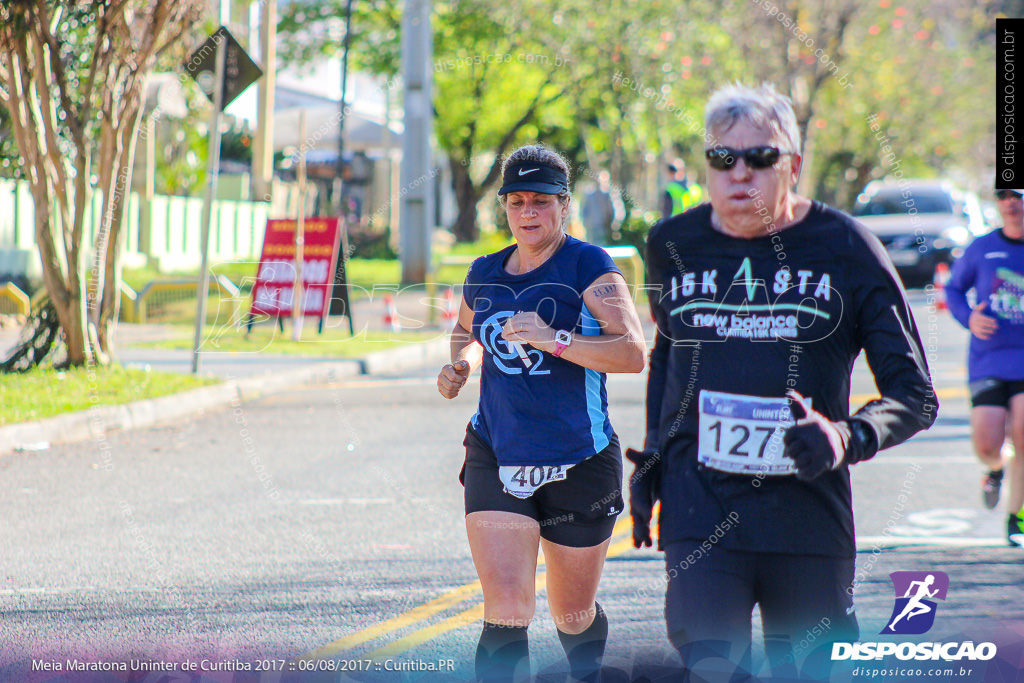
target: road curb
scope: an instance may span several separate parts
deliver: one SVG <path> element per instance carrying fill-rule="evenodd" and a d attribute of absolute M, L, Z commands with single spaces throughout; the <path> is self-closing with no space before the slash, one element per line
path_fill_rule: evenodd
<path fill-rule="evenodd" d="M 363 374 L 377 376 L 417 369 L 433 365 L 442 365 L 450 361 L 450 343 L 447 333 L 441 338 L 424 343 L 406 346 L 367 354 L 361 361 Z"/>
<path fill-rule="evenodd" d="M 49 445 L 89 440 L 104 441 L 106 433 L 163 424 L 209 410 L 299 386 L 329 384 L 343 378 L 364 375 L 381 376 L 448 362 L 450 351 L 449 341 L 446 337 L 429 342 L 371 353 L 363 358 L 346 361 L 312 361 L 307 366 L 262 376 L 228 380 L 220 384 L 171 395 L 119 405 L 98 405 L 90 409 L 27 423 L 21 423 L 0 427 L 0 456 L 14 452 L 28 452 L 48 449 Z"/>

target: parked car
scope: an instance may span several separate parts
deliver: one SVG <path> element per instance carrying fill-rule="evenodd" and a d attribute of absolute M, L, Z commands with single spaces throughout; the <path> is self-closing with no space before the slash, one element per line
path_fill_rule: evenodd
<path fill-rule="evenodd" d="M 947 181 L 935 180 L 871 181 L 858 197 L 851 213 L 881 240 L 906 287 L 922 286 L 932 281 L 936 267 L 941 263 L 949 264 L 960 256 L 973 238 L 991 229 L 984 217 L 978 197 L 975 193 L 959 189 Z"/>
<path fill-rule="evenodd" d="M 990 199 L 981 199 L 980 205 L 985 222 L 989 230 L 1002 227 L 1002 219 L 995 201 Z"/>

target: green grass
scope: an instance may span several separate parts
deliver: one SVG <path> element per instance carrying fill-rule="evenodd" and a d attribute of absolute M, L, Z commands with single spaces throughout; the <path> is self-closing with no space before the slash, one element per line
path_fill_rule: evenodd
<path fill-rule="evenodd" d="M 480 239 L 474 242 L 468 243 L 454 244 L 451 248 L 448 254 L 452 255 L 467 256 L 479 256 L 495 252 L 511 244 L 513 240 L 510 232 L 506 230 L 499 230 L 489 233 L 482 233 Z"/>
<path fill-rule="evenodd" d="M 374 285 L 394 285 L 401 282 L 401 265 L 399 260 L 369 259 L 352 259 L 347 262 L 346 273 L 349 285 L 354 287 L 350 290 L 353 298 L 361 298 L 367 296 L 362 290 L 369 292 L 373 290 Z"/>
<path fill-rule="evenodd" d="M 512 242 L 507 230 L 484 234 L 478 242 L 458 244 L 434 254 L 433 271 L 428 277 L 430 281 L 443 286 L 463 284 L 469 264 L 440 265 L 445 257 L 466 261 L 474 257 L 499 250 Z M 358 300 L 371 296 L 375 288 L 396 288 L 401 286 L 401 262 L 397 259 L 350 259 L 347 263 L 347 275 L 351 300 Z M 186 324 L 194 320 L 196 307 L 195 297 L 183 292 L 151 292 L 147 297 L 147 323 Z M 246 310 L 251 299 L 251 290 L 258 266 L 258 259 L 216 263 L 211 266 L 211 274 L 225 276 L 241 289 L 241 306 Z M 198 271 L 162 273 L 147 267 L 136 269 L 124 268 L 123 277 L 125 282 L 137 292 L 141 292 L 146 285 L 155 280 L 198 280 Z M 220 293 L 212 295 L 208 302 L 207 324 L 220 324 L 232 315 L 231 303 L 220 300 Z M 404 287 L 423 288 L 425 283 L 407 283 Z"/>
<path fill-rule="evenodd" d="M 88 409 L 95 405 L 116 405 L 138 400 L 168 395 L 219 382 L 213 378 L 174 373 L 154 372 L 112 366 L 105 368 L 80 368 L 64 371 L 49 369 L 38 369 L 22 374 L 0 374 L 0 425 L 38 420 L 60 414 Z"/>
<path fill-rule="evenodd" d="M 473 257 L 495 252 L 512 243 L 511 235 L 505 230 L 482 234 L 478 242 L 455 244 L 447 249 L 436 250 L 433 255 L 434 271 L 440 274 L 437 282 L 461 284 L 465 274 L 465 267 L 461 267 L 461 277 L 457 268 L 439 267 L 440 260 L 446 256 L 463 257 Z M 370 259 L 354 258 L 347 262 L 349 283 L 369 291 L 376 285 L 393 285 L 401 282 L 401 266 L 399 259 Z M 255 276 L 258 265 L 258 257 L 251 260 L 220 262 L 211 265 L 211 272 L 218 275 L 224 275 L 247 291 L 251 286 L 251 281 Z M 155 279 L 175 278 L 184 279 L 196 279 L 198 271 L 161 272 L 147 267 L 138 269 L 124 268 L 123 280 L 136 291 L 140 290 L 149 282 Z"/>
<path fill-rule="evenodd" d="M 351 358 L 363 357 L 370 353 L 413 343 L 419 343 L 446 337 L 448 333 L 436 330 L 390 332 L 357 330 L 354 337 L 348 334 L 347 322 L 342 328 L 325 329 L 322 335 L 316 332 L 316 322 L 306 321 L 299 341 L 293 341 L 290 322 L 286 323 L 284 333 L 273 325 L 265 323 L 255 327 L 250 334 L 228 327 L 205 329 L 201 351 L 246 354 L 263 354 Z M 135 347 L 169 350 L 191 350 L 193 343 L 193 331 L 186 326 L 174 326 L 176 336 L 167 340 L 136 345 Z"/>
<path fill-rule="evenodd" d="M 380 288 L 395 290 L 400 287 L 401 275 L 401 266 L 398 260 L 380 260 L 354 259 L 348 263 L 349 296 L 354 301 L 380 295 Z M 167 324 L 187 324 L 195 320 L 196 302 L 194 286 L 191 291 L 152 291 L 147 294 L 145 322 Z M 243 276 L 237 264 L 232 264 L 233 268 L 225 270 L 218 266 L 213 267 L 213 273 L 225 274 L 237 285 L 241 285 L 242 291 L 237 301 L 229 299 L 218 291 L 211 294 L 207 304 L 207 324 L 222 324 L 231 318 L 236 304 L 240 306 L 242 311 L 247 311 L 251 302 L 251 286 L 256 267 L 250 263 L 248 272 Z M 198 277 L 195 273 L 158 274 L 148 270 L 136 270 L 126 274 L 125 281 L 139 293 L 148 282 L 157 279 L 179 279 Z M 464 281 L 468 265 L 458 265 L 441 268 L 429 279 L 442 285 L 459 285 Z M 401 286 L 402 288 L 425 289 L 422 283 Z"/>

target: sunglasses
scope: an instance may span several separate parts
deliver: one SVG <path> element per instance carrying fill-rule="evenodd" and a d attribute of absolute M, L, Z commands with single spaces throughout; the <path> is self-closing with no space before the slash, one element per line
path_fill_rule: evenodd
<path fill-rule="evenodd" d="M 998 190 L 995 192 L 995 196 L 999 201 L 1005 200 L 1011 198 L 1018 199 L 1022 198 L 1022 194 L 1013 190 Z"/>
<path fill-rule="evenodd" d="M 790 153 L 780 151 L 778 147 L 766 146 L 759 146 L 743 149 L 735 149 L 727 147 L 719 147 L 705 150 L 705 156 L 711 168 L 724 171 L 732 169 L 736 164 L 739 158 L 743 159 L 748 168 L 757 170 L 770 168 L 775 165 L 781 155 Z"/>

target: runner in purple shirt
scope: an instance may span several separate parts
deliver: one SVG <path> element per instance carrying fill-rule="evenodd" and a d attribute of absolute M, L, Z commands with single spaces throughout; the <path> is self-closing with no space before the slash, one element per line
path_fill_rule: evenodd
<path fill-rule="evenodd" d="M 984 506 L 992 510 L 998 503 L 1004 467 L 1002 452 L 1008 422 L 1016 455 L 1010 463 L 1011 480 L 1008 501 L 1007 537 L 1010 545 L 1024 545 L 1024 434 L 1024 198 L 1024 189 L 997 191 L 998 207 L 1003 220 L 1003 227 L 975 240 L 955 264 L 946 291 L 949 308 L 957 321 L 971 332 L 968 362 L 968 375 L 972 404 L 971 419 L 973 442 L 978 457 L 990 469 L 982 484 Z M 975 303 L 973 309 L 966 296 L 972 289 Z"/>

